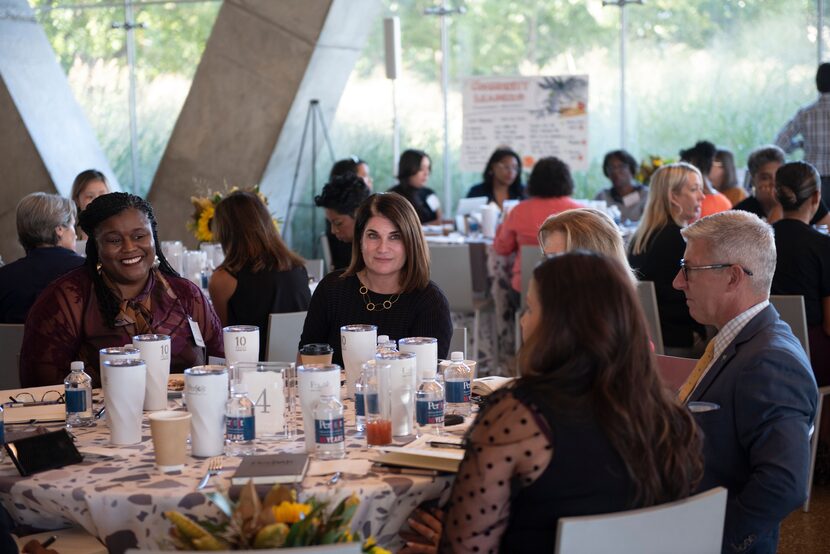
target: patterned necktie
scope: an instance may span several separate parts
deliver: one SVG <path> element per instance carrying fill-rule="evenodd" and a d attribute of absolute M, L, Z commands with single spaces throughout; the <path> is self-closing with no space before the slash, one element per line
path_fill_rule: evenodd
<path fill-rule="evenodd" d="M 714 338 L 709 342 L 702 356 L 697 363 L 687 379 L 681 387 L 678 393 L 678 400 L 684 405 L 692 392 L 703 374 L 712 361 L 714 352 Z"/>

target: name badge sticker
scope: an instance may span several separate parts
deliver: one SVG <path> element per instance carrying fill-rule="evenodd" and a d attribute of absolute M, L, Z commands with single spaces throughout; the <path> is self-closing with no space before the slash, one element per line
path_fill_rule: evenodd
<path fill-rule="evenodd" d="M 206 347 L 204 340 L 199 327 L 199 324 L 188 315 L 188 323 L 190 327 L 194 340 L 197 346 L 202 347 Z"/>

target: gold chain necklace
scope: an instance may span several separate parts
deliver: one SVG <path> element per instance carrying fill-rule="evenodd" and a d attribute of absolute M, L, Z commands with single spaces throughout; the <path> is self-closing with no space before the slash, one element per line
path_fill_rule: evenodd
<path fill-rule="evenodd" d="M 361 283 L 361 287 L 359 288 L 359 292 L 362 296 L 366 310 L 371 312 L 376 311 L 389 310 L 392 306 L 400 297 L 400 293 L 395 294 L 390 296 L 381 303 L 375 303 L 371 301 L 368 288 Z"/>

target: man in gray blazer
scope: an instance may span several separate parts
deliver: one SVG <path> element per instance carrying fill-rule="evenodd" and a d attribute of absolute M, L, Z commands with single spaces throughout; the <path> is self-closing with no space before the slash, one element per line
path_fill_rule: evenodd
<path fill-rule="evenodd" d="M 728 211 L 703 218 L 681 231 L 687 243 L 681 268 L 672 285 L 685 293 L 691 316 L 698 322 L 718 329 L 705 354 L 679 393 L 680 401 L 715 403 L 720 409 L 696 413 L 696 419 L 704 433 L 705 474 L 699 490 L 722 485 L 729 490 L 722 552 L 776 553 L 780 521 L 805 501 L 810 457 L 810 433 L 816 412 L 817 388 L 809 362 L 800 344 L 768 300 L 771 281 L 775 270 L 776 254 L 772 228 L 754 215 L 739 211 Z"/>

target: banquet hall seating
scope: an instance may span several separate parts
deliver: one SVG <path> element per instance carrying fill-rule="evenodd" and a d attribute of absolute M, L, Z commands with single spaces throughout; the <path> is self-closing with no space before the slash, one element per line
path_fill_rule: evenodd
<path fill-rule="evenodd" d="M 0 390 L 13 389 L 20 388 L 19 371 L 19 357 L 23 336 L 24 324 L 0 324 Z"/>
<path fill-rule="evenodd" d="M 637 286 L 637 291 L 641 306 L 644 312 L 649 330 L 649 336 L 654 346 L 654 353 L 660 355 L 664 354 L 664 348 L 662 332 L 660 324 L 659 312 L 654 283 L 650 281 L 638 281 Z"/>
<path fill-rule="evenodd" d="M 526 296 L 532 274 L 535 267 L 543 258 L 539 245 L 523 245 L 521 248 L 521 294 L 519 308 L 515 315 L 515 351 L 517 354 L 522 343 L 520 320 L 522 312 L 526 305 Z"/>
<path fill-rule="evenodd" d="M 430 278 L 444 293 L 449 303 L 451 313 L 473 314 L 472 359 L 479 359 L 479 345 L 481 312 L 492 307 L 492 300 L 488 298 L 480 298 L 474 293 L 470 255 L 470 249 L 468 244 L 430 244 Z M 497 345 L 493 344 L 493 358 L 498 360 L 496 351 Z"/>
<path fill-rule="evenodd" d="M 266 348 L 267 352 L 266 360 L 272 362 L 295 362 L 298 352 L 298 346 L 307 312 L 300 312 L 276 313 L 269 314 Z"/>
<path fill-rule="evenodd" d="M 789 325 L 793 334 L 799 341 L 804 349 L 809 360 L 810 356 L 808 332 L 805 307 L 803 295 L 770 295 L 769 301 L 779 313 L 781 319 Z"/>
<path fill-rule="evenodd" d="M 603 552 L 658 554 L 671 551 L 676 554 L 716 554 L 721 552 L 727 495 L 727 490 L 721 486 L 685 499 L 646 508 L 608 514 L 559 518 L 558 522 L 556 554 L 585 554 Z"/>
<path fill-rule="evenodd" d="M 324 259 L 305 259 L 305 267 L 309 278 L 312 278 L 315 282 L 319 282 L 326 275 L 327 271 Z"/>

